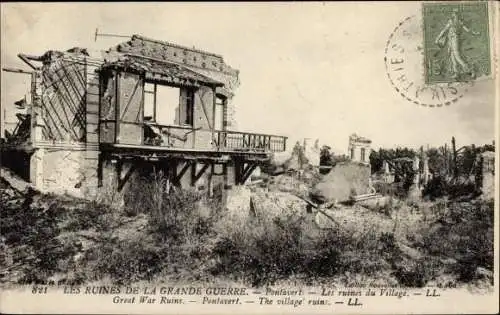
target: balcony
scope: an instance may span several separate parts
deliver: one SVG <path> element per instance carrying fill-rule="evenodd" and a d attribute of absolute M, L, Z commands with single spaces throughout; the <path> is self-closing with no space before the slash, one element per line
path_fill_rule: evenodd
<path fill-rule="evenodd" d="M 144 123 L 143 128 L 144 134 L 143 143 L 144 145 L 185 149 L 203 150 L 221 152 L 250 152 L 260 153 L 281 152 L 286 150 L 286 143 L 287 137 L 256 133 L 217 130 L 213 131 L 197 129 L 190 126 L 185 126 L 163 125 L 155 123 Z"/>

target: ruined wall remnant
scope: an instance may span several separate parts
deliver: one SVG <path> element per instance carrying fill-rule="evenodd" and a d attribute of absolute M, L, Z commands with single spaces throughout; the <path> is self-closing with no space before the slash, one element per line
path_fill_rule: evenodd
<path fill-rule="evenodd" d="M 97 157 L 98 153 L 97 149 L 93 149 L 94 157 L 92 158 L 85 145 L 61 143 L 54 143 L 51 147 L 46 146 L 36 149 L 29 157 L 29 181 L 39 190 L 43 192 L 49 192 L 63 194 L 67 194 L 78 197 L 93 199 L 96 193 L 97 187 Z"/>
<path fill-rule="evenodd" d="M 314 186 L 311 193 L 313 198 L 321 202 L 337 201 L 339 202 L 348 201 L 352 195 L 357 195 L 369 193 L 371 192 L 369 188 L 369 181 L 371 173 L 369 165 L 361 163 L 348 161 L 350 162 L 342 162 L 335 165 L 328 174 L 324 175 L 320 182 Z"/>
<path fill-rule="evenodd" d="M 493 199 L 495 192 L 495 152 L 491 151 L 487 151 L 481 154 L 482 160 L 482 185 L 481 189 L 482 193 L 482 197 L 485 199 Z"/>
<path fill-rule="evenodd" d="M 65 52 L 49 51 L 42 56 L 31 58 L 42 63 L 40 69 L 34 70 L 32 74 L 31 91 L 32 97 L 31 102 L 27 106 L 31 122 L 29 128 L 28 147 L 26 154 L 27 164 L 25 177 L 38 189 L 44 192 L 65 193 L 79 197 L 92 199 L 96 192 L 97 188 L 98 143 L 99 81 L 98 75 L 95 71 L 99 64 L 94 61 L 87 60 L 88 54 L 82 49 L 71 49 Z"/>

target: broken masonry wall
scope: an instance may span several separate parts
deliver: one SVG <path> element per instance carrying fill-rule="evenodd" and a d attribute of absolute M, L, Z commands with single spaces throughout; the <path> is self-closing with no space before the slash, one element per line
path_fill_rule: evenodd
<path fill-rule="evenodd" d="M 29 178 L 36 188 L 44 192 L 63 193 L 89 199 L 94 199 L 97 189 L 98 143 L 99 81 L 98 75 L 95 70 L 99 67 L 99 63 L 94 61 L 88 62 L 84 55 L 50 51 L 44 55 L 44 65 L 38 75 L 39 79 L 35 83 L 38 87 L 38 100 L 35 105 L 40 104 L 41 112 L 36 108 L 36 120 L 33 126 L 33 131 L 32 139 L 35 150 L 30 158 L 29 167 Z"/>
<path fill-rule="evenodd" d="M 356 134 L 352 134 L 349 138 L 348 152 L 351 160 L 362 163 L 370 163 L 369 158 L 371 151 L 371 140 L 363 137 L 357 136 Z"/>
<path fill-rule="evenodd" d="M 337 200 L 339 202 L 348 201 L 352 195 L 357 195 L 369 193 L 369 182 L 371 173 L 370 166 L 363 163 L 347 161 L 339 163 L 332 167 L 329 173 L 324 175 L 318 184 L 315 185 L 311 193 L 314 198 L 324 202 Z"/>
<path fill-rule="evenodd" d="M 95 199 L 98 192 L 98 185 L 99 149 L 99 122 L 100 80 L 98 70 L 100 67 L 100 63 L 86 63 L 86 94 L 85 98 L 86 104 L 85 147 L 84 165 L 85 169 L 83 185 L 84 193 L 87 197 L 87 199 Z"/>
<path fill-rule="evenodd" d="M 30 165 L 29 169 L 30 177 L 30 181 L 39 190 L 46 193 L 66 194 L 77 197 L 89 199 L 94 199 L 97 191 L 97 166 L 94 162 L 94 159 L 87 159 L 91 155 L 84 145 L 76 145 L 58 144 L 50 147 L 45 147 L 36 149 L 30 158 Z M 93 150 L 96 162 L 98 153 L 97 149 Z"/>
<path fill-rule="evenodd" d="M 99 64 L 87 64 L 86 75 L 86 82 L 87 86 L 85 99 L 86 101 L 86 140 L 85 138 L 87 144 L 94 145 L 99 143 L 99 117 L 100 95 L 100 77 L 98 72 Z"/>

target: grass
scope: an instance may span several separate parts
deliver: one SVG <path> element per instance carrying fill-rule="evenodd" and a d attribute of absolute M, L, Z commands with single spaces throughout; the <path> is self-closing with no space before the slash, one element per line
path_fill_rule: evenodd
<path fill-rule="evenodd" d="M 393 242 L 395 237 L 379 233 L 372 228 L 355 235 L 345 230 L 327 230 L 314 239 L 309 239 L 304 235 L 302 225 L 305 220 L 290 216 L 285 216 L 271 221 L 266 218 L 258 220 L 248 221 L 242 225 L 230 224 L 239 228 L 225 229 L 214 249 L 214 253 L 219 261 L 212 271 L 216 274 L 230 274 L 236 280 L 242 280 L 254 286 L 273 284 L 280 280 L 296 276 L 300 276 L 312 280 L 335 276 L 347 273 L 354 273 L 372 276 L 377 275 L 380 270 L 390 268 L 390 260 L 395 258 L 399 253 Z"/>
<path fill-rule="evenodd" d="M 296 215 L 250 217 L 237 213 L 227 214 L 221 202 L 222 187 L 215 189 L 216 198 L 209 198 L 195 190 L 180 190 L 172 187 L 159 173 L 152 182 L 145 179 L 129 194 L 135 197 L 125 201 L 125 208 L 119 211 L 103 203 L 69 200 L 49 195 L 26 195 L 23 200 L 2 210 L 0 227 L 2 231 L 0 265 L 3 274 L 0 281 L 22 284 L 56 282 L 77 284 L 108 279 L 113 283 L 120 284 L 177 277 L 187 281 L 209 281 L 222 277 L 254 286 L 267 285 L 294 278 L 300 278 L 307 282 L 343 277 L 348 274 L 378 277 L 412 287 L 421 287 L 444 272 L 454 274 L 459 281 L 468 282 L 477 278 L 478 267 L 493 271 L 493 202 L 474 201 L 431 202 L 428 211 L 420 204 L 414 205 L 432 214 L 426 225 L 415 230 L 409 244 L 425 254 L 420 258 L 411 258 L 401 251 L 394 233 L 377 231 L 375 227 L 359 228 L 355 233 L 341 229 L 327 230 L 312 238 L 305 233 L 304 227 L 307 217 Z M 392 201 L 377 211 L 388 219 L 401 209 Z M 443 265 L 440 258 L 453 258 L 457 262 L 449 266 Z M 9 278 L 15 265 L 19 276 Z"/>

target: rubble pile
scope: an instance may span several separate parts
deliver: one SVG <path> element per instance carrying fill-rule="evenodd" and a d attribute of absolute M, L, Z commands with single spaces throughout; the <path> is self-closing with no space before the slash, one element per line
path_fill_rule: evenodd
<path fill-rule="evenodd" d="M 307 203 L 298 197 L 286 192 L 267 192 L 261 189 L 256 189 L 254 193 L 251 195 L 250 202 L 250 209 L 253 215 L 259 218 L 267 217 L 268 218 L 272 218 L 286 216 L 292 216 L 301 217 L 305 215 L 306 207 Z"/>

